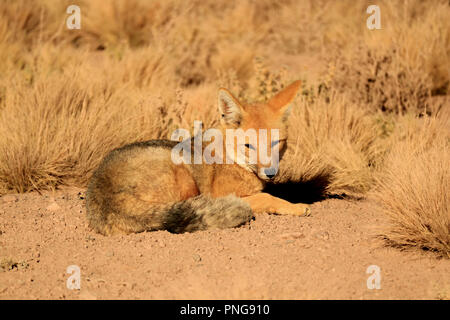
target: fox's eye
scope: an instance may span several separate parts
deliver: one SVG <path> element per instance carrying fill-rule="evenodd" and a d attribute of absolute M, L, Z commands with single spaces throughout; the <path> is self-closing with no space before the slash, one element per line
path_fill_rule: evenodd
<path fill-rule="evenodd" d="M 251 149 L 255 150 L 255 148 L 250 144 L 245 144 L 245 147 Z"/>

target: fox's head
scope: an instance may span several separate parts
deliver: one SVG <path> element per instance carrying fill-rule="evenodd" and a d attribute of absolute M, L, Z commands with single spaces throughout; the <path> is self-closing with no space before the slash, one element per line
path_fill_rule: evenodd
<path fill-rule="evenodd" d="M 242 166 L 248 170 L 257 174 L 259 178 L 267 181 L 273 178 L 278 171 L 278 164 L 280 159 L 286 148 L 287 132 L 287 120 L 290 110 L 290 106 L 295 97 L 301 85 L 301 81 L 295 81 L 273 97 L 267 103 L 261 104 L 247 104 L 239 102 L 227 89 L 220 88 L 218 98 L 218 106 L 221 118 L 221 124 L 226 140 L 226 153 L 227 159 Z"/>

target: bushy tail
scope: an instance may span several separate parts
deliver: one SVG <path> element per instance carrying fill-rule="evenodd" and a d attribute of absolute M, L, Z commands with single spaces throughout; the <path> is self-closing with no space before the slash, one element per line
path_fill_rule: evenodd
<path fill-rule="evenodd" d="M 167 230 L 173 233 L 193 232 L 198 230 L 231 228 L 239 226 L 248 222 L 253 217 L 251 208 L 245 201 L 233 195 L 229 195 L 221 198 L 214 198 L 204 195 L 200 195 L 183 201 L 161 205 L 152 206 L 147 209 L 142 214 L 128 214 L 113 212 L 102 212 L 101 206 L 97 206 L 97 202 L 87 199 L 87 212 L 90 225 L 99 232 L 107 235 L 119 233 L 134 233 L 146 231 Z"/>
<path fill-rule="evenodd" d="M 176 233 L 189 232 L 214 228 L 222 229 L 236 227 L 246 223 L 253 217 L 251 208 L 244 200 L 232 195 L 220 198 L 213 198 L 204 195 L 200 195 L 174 204 L 167 210 L 163 219 L 163 229 Z"/>

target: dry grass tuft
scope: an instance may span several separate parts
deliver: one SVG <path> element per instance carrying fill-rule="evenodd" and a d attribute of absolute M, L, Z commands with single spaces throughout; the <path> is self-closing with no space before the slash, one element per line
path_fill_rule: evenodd
<path fill-rule="evenodd" d="M 296 106 L 290 119 L 288 148 L 280 165 L 279 183 L 288 180 L 302 182 L 319 179 L 326 182 L 327 186 L 324 191 L 329 194 L 345 194 L 359 196 L 368 191 L 373 183 L 373 174 L 378 167 L 384 151 L 379 141 L 379 125 L 365 112 L 349 101 L 347 97 L 333 93 L 329 96 L 321 96 L 311 101 L 307 96 Z"/>
<path fill-rule="evenodd" d="M 378 185 L 374 194 L 384 206 L 385 210 L 391 222 L 391 228 L 382 234 L 390 244 L 402 247 L 408 247 L 415 246 L 436 252 L 450 258 L 450 149 L 449 119 L 428 118 L 422 119 L 404 117 L 396 133 L 396 143 L 388 156 L 384 170 L 378 178 Z"/>
<path fill-rule="evenodd" d="M 436 1 L 430 8 L 420 1 L 409 1 L 404 3 L 402 8 L 398 8 L 399 2 L 382 2 L 380 6 L 385 23 L 383 29 L 375 32 L 366 30 L 365 35 L 360 43 L 355 46 L 356 50 L 339 51 L 337 55 L 330 59 L 329 71 L 332 75 L 332 86 L 351 94 L 355 102 L 362 103 L 372 110 L 380 110 L 402 114 L 410 111 L 420 114 L 429 114 L 436 112 L 435 108 L 430 110 L 429 99 L 430 95 L 444 95 L 449 92 L 450 84 L 450 28 L 448 23 L 450 16 L 450 9 L 446 1 Z"/>
<path fill-rule="evenodd" d="M 85 184 L 91 172 L 107 152 L 114 148 L 130 142 L 151 138 L 151 134 L 157 132 L 158 114 L 149 108 L 146 103 L 146 98 L 136 94 L 133 100 L 125 94 L 127 87 L 113 88 L 104 77 L 90 87 L 84 86 L 85 77 L 73 71 L 35 80 L 32 85 L 17 79 L 11 79 L 15 90 L 7 91 L 0 115 L 0 189 L 16 192 L 53 188 L 61 184 Z"/>

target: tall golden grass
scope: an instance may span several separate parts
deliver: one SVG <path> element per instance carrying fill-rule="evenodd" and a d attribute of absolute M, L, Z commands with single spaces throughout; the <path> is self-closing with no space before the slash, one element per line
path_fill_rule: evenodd
<path fill-rule="evenodd" d="M 381 233 L 390 243 L 404 248 L 415 246 L 436 252 L 443 256 L 450 257 L 450 151 L 450 118 L 428 118 L 423 120 L 407 116 L 398 120 L 400 123 L 394 135 L 395 143 L 387 157 L 383 172 L 377 177 L 378 183 L 374 191 L 375 195 L 384 206 L 386 212 L 392 223 L 392 228 Z"/>
<path fill-rule="evenodd" d="M 290 180 L 304 182 L 322 177 L 326 184 L 324 191 L 333 194 L 364 195 L 373 185 L 373 175 L 378 167 L 385 150 L 379 140 L 379 125 L 367 112 L 361 109 L 346 96 L 332 93 L 328 96 L 320 96 L 312 102 L 304 98 L 296 105 L 290 120 L 288 149 L 281 162 L 280 174 L 277 180 L 281 182 Z"/>
<path fill-rule="evenodd" d="M 202 120 L 206 127 L 217 125 L 216 94 L 218 86 L 226 86 L 244 100 L 264 100 L 292 80 L 302 78 L 304 87 L 290 118 L 289 148 L 282 162 L 278 183 L 321 181 L 323 193 L 363 196 L 372 190 L 384 205 L 393 227 L 383 234 L 392 244 L 417 246 L 448 255 L 449 232 L 448 167 L 448 131 L 450 71 L 450 9 L 448 1 L 380 1 L 382 30 L 367 30 L 366 25 L 368 1 L 286 0 L 277 1 L 155 0 L 80 0 L 81 30 L 68 30 L 66 8 L 73 2 L 57 0 L 9 0 L 0 2 L 0 193 L 53 189 L 61 185 L 85 185 L 95 167 L 111 149 L 134 141 L 168 137 L 178 127 L 191 128 L 194 120 Z"/>

